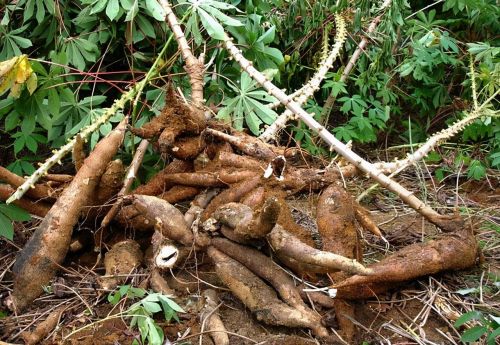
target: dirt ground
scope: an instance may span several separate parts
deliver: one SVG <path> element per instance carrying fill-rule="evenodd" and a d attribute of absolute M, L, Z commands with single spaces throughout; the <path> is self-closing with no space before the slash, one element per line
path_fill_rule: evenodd
<path fill-rule="evenodd" d="M 500 307 L 499 292 L 500 262 L 500 187 L 498 178 L 482 182 L 459 182 L 457 191 L 455 181 L 439 187 L 427 179 L 424 184 L 417 176 L 410 173 L 401 177 L 405 185 L 414 189 L 425 186 L 427 202 L 452 209 L 457 204 L 460 211 L 474 223 L 482 252 L 481 262 L 473 269 L 460 272 L 449 272 L 396 286 L 389 292 L 376 299 L 355 302 L 356 316 L 354 322 L 358 327 L 357 344 L 460 344 L 459 337 L 464 328 L 456 330 L 452 325 L 461 314 L 474 309 L 498 314 Z M 128 320 L 115 315 L 130 304 L 120 303 L 114 308 L 107 300 L 107 293 L 99 291 L 97 283 L 98 274 L 103 274 L 102 261 L 90 248 L 83 252 L 70 255 L 52 285 L 46 289 L 46 293 L 35 301 L 29 310 L 21 315 L 10 314 L 5 308 L 0 307 L 0 340 L 13 344 L 22 344 L 21 332 L 32 329 L 57 307 L 64 305 L 66 309 L 55 330 L 46 337 L 42 344 L 66 344 L 77 345 L 100 344 L 131 344 L 139 335 L 137 329 L 128 329 Z M 248 310 L 220 282 L 207 258 L 201 254 L 185 263 L 184 267 L 167 275 L 169 286 L 176 291 L 176 300 L 187 312 L 179 315 L 181 321 L 167 324 L 158 315 L 157 322 L 164 331 L 169 344 L 212 344 L 211 338 L 202 330 L 198 312 L 200 292 L 207 287 L 218 288 L 220 301 L 219 312 L 229 334 L 231 344 L 298 344 L 320 344 L 307 330 L 272 327 L 257 322 Z M 365 263 L 373 262 L 407 245 L 432 239 L 439 231 L 386 192 L 376 191 L 364 200 L 383 232 L 385 239 L 379 239 L 370 234 L 363 233 Z M 18 225 L 14 241 L 0 240 L 0 300 L 5 300 L 12 288 L 11 268 L 17 252 L 29 237 L 37 223 L 37 219 L 28 225 Z M 314 231 L 314 196 L 306 197 L 290 201 L 296 221 Z M 334 330 L 337 325 L 333 312 L 313 305 L 323 316 L 323 322 Z M 369 181 L 360 179 L 347 187 L 356 196 L 370 185 Z M 140 271 L 131 278 L 130 283 L 139 287 L 148 274 Z"/>

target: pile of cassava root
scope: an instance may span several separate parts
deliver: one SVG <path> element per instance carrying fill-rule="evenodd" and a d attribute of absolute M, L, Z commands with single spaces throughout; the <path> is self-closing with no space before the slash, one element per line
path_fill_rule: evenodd
<path fill-rule="evenodd" d="M 151 275 L 148 283 L 154 291 L 173 294 L 164 277 L 181 262 L 197 253 L 208 255 L 219 278 L 259 321 L 267 324 L 310 329 L 315 337 L 327 343 L 336 343 L 333 334 L 323 322 L 321 309 L 313 309 L 307 304 L 312 300 L 325 311 L 334 308 L 342 337 L 349 342 L 354 338 L 353 309 L 348 300 L 369 298 L 412 279 L 446 270 L 467 268 L 475 263 L 478 248 L 471 228 L 454 218 L 446 233 L 429 242 L 411 245 L 370 266 L 362 265 L 363 250 L 358 227 L 381 237 L 380 231 L 368 212 L 346 192 L 341 181 L 357 173 L 357 169 L 350 165 L 320 168 L 304 168 L 302 152 L 270 145 L 219 122 L 205 119 L 199 107 L 184 103 L 169 87 L 164 111 L 141 128 L 130 127 L 127 117 L 107 136 L 101 140 L 85 160 L 81 144 L 75 146 L 73 155 L 77 171 L 75 175 L 47 175 L 15 204 L 44 219 L 17 257 L 13 269 L 15 275 L 14 290 L 5 302 L 13 310 L 21 312 L 43 293 L 42 287 L 50 284 L 69 251 L 95 247 L 105 251 L 104 262 L 106 274 L 100 281 L 101 287 L 110 290 L 125 282 L 126 276 L 140 266 L 147 267 Z M 320 193 L 317 205 L 317 234 L 312 236 L 311 231 L 295 223 L 286 199 L 302 192 Z M 129 188 L 149 142 L 167 161 L 166 167 L 145 184 L 129 192 Z M 229 344 L 228 336 L 214 308 L 218 303 L 214 290 L 206 290 L 203 295 L 206 301 L 204 314 L 209 316 L 206 324 L 216 344 Z M 143 139 L 126 174 L 122 162 L 113 159 L 120 147 L 126 130 Z M 289 274 L 277 265 L 288 268 L 298 276 L 330 287 L 330 295 L 305 292 Z M 4 200 L 25 180 L 2 168 L 0 172 L 0 195 Z M 142 248 L 132 237 L 116 243 L 107 242 L 116 234 L 127 229 L 151 234 L 150 248 Z M 78 222 L 101 225 L 93 236 L 94 243 L 84 242 L 85 233 L 72 231 Z M 191 200 L 189 209 L 183 214 L 174 204 Z"/>

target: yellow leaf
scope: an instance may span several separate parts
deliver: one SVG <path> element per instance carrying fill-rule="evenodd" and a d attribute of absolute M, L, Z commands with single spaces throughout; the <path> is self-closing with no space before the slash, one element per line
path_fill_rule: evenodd
<path fill-rule="evenodd" d="M 37 86 L 37 77 L 35 73 L 33 71 L 30 76 L 26 82 L 26 85 L 30 95 L 34 92 Z"/>
<path fill-rule="evenodd" d="M 12 58 L 12 59 L 0 62 L 0 78 L 2 78 L 5 74 L 11 70 L 18 60 L 18 57 L 17 57 Z"/>
<path fill-rule="evenodd" d="M 20 96 L 21 90 L 21 85 L 23 84 L 14 84 L 11 88 L 11 90 L 9 96 L 11 96 L 15 98 L 18 98 Z"/>
<path fill-rule="evenodd" d="M 25 82 L 27 85 L 28 91 L 32 94 L 36 88 L 37 82 L 37 78 L 30 64 L 26 55 L 22 55 L 0 63 L 0 95 L 4 94 L 7 90 L 11 89 L 10 95 L 14 97 L 19 97 L 22 89 L 21 87 Z"/>
<path fill-rule="evenodd" d="M 16 83 L 21 84 L 25 82 L 29 77 L 33 71 L 29 62 L 26 55 L 21 55 L 23 56 L 19 57 L 18 62 L 16 68 Z"/>

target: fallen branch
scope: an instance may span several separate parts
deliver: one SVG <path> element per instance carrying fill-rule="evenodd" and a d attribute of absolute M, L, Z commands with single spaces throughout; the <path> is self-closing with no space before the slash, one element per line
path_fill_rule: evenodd
<path fill-rule="evenodd" d="M 189 76 L 191 87 L 191 99 L 195 106 L 200 107 L 204 106 L 203 87 L 204 66 L 202 58 L 198 59 L 194 56 L 188 43 L 184 35 L 184 33 L 176 17 L 171 8 L 170 3 L 166 0 L 159 0 L 159 2 L 166 14 L 166 19 L 175 37 L 186 65 L 185 68 Z"/>

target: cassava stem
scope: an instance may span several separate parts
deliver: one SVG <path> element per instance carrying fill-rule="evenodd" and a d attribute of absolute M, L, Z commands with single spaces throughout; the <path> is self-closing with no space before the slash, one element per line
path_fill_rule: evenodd
<path fill-rule="evenodd" d="M 253 67 L 251 62 L 246 59 L 238 48 L 233 44 L 232 40 L 229 36 L 225 35 L 224 43 L 226 48 L 234 59 L 248 74 L 268 91 L 273 96 L 279 100 L 296 115 L 311 129 L 320 135 L 326 143 L 330 145 L 331 150 L 334 150 L 348 161 L 367 174 L 383 186 L 397 195 L 408 205 L 424 216 L 428 220 L 442 228 L 446 228 L 452 232 L 456 225 L 448 222 L 449 218 L 440 215 L 430 207 L 426 205 L 409 191 L 398 183 L 385 175 L 372 164 L 365 160 L 350 149 L 313 118 L 294 101 L 289 99 L 285 93 L 271 82 L 261 73 Z"/>

